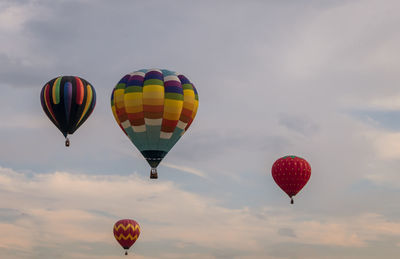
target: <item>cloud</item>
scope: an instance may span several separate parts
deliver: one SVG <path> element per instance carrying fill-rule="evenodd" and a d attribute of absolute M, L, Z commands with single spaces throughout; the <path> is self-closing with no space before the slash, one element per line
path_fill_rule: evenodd
<path fill-rule="evenodd" d="M 281 114 L 279 117 L 279 123 L 288 129 L 296 132 L 301 134 L 305 136 L 309 136 L 315 134 L 318 130 L 318 126 L 311 120 L 305 116 L 298 116 L 291 114 Z"/>
<path fill-rule="evenodd" d="M 376 137 L 374 139 L 375 144 L 378 155 L 383 159 L 400 159 L 400 133 L 396 132 L 380 132 L 382 133 L 377 133 Z"/>
<path fill-rule="evenodd" d="M 400 96 L 398 95 L 394 95 L 396 96 L 387 96 L 383 98 L 375 98 L 370 101 L 370 107 L 375 108 L 381 110 L 390 110 L 388 111 L 395 110 L 400 110 Z"/>
<path fill-rule="evenodd" d="M 164 166 L 171 168 L 180 170 L 181 171 L 195 175 L 204 178 L 208 178 L 205 174 L 205 173 L 198 169 L 189 167 L 183 166 L 167 163 L 164 162 L 163 165 Z"/>
<path fill-rule="evenodd" d="M 400 234 L 400 222 L 386 220 L 382 214 L 364 214 L 346 218 L 329 217 L 322 220 L 317 218 L 304 220 L 305 215 L 290 214 L 288 209 L 277 210 L 272 208 L 254 209 L 243 207 L 239 209 L 230 209 L 219 205 L 219 201 L 179 189 L 174 183 L 161 181 L 153 182 L 134 174 L 126 177 L 107 175 L 79 175 L 61 172 L 27 175 L 4 168 L 0 168 L 0 188 L 3 201 L 0 213 L 1 248 L 9 253 L 13 251 L 21 251 L 26 255 L 18 258 L 31 258 L 39 246 L 49 253 L 58 249 L 65 244 L 69 244 L 74 249 L 63 250 L 60 258 L 77 258 L 77 253 L 90 253 L 101 258 L 112 258 L 120 253 L 111 233 L 113 223 L 120 218 L 135 218 L 141 226 L 142 232 L 139 240 L 135 246 L 134 253 L 145 258 L 168 258 L 177 252 L 171 247 L 180 247 L 182 251 L 176 258 L 189 258 L 197 256 L 208 258 L 218 258 L 229 251 L 234 254 L 245 254 L 249 256 L 268 256 L 268 247 L 281 243 L 290 242 L 323 246 L 366 247 L 371 240 L 378 240 L 383 236 L 390 236 L 394 238 Z M 169 243 L 166 253 L 160 250 Z M 103 250 L 96 252 L 97 246 L 102 246 Z M 10 214 L 19 215 L 11 219 Z M 161 248 L 156 248 L 157 243 Z"/>
<path fill-rule="evenodd" d="M 15 4 L 16 0 L 12 5 L 10 1 L 3 1 L 0 5 L 0 31 L 6 31 L 11 32 L 16 30 L 18 31 L 22 29 L 24 23 L 31 18 L 31 13 L 29 9 L 27 6 L 20 3 Z"/>
<path fill-rule="evenodd" d="M 284 236 L 292 237 L 296 237 L 296 235 L 293 230 L 294 229 L 288 228 L 282 228 L 278 230 L 278 234 Z"/>

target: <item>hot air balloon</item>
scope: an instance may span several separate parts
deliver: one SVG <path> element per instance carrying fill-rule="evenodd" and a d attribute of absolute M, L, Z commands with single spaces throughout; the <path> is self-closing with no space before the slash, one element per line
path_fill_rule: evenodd
<path fill-rule="evenodd" d="M 187 77 L 181 74 L 171 71 L 163 69 L 143 69 L 126 75 L 116 84 L 111 96 L 111 103 L 112 111 L 116 120 L 120 127 L 138 149 L 147 161 L 151 167 L 150 179 L 157 179 L 158 177 L 156 168 L 170 150 L 187 130 L 193 121 L 197 111 L 198 105 L 198 97 L 197 90 Z"/>
<path fill-rule="evenodd" d="M 128 255 L 128 249 L 135 243 L 138 238 L 140 234 L 140 227 L 138 223 L 134 220 L 130 219 L 123 219 L 116 222 L 113 229 L 114 236 L 118 242 L 126 251 L 125 250 L 125 255 Z"/>
<path fill-rule="evenodd" d="M 69 146 L 70 142 L 67 136 L 68 134 L 72 134 L 85 122 L 92 112 L 96 103 L 96 94 L 92 85 L 88 82 L 86 80 L 76 76 L 61 76 L 51 80 L 45 84 L 41 91 L 40 95 L 42 108 L 48 117 L 61 132 L 64 136 L 66 140 L 65 142 L 65 146 Z"/>
<path fill-rule="evenodd" d="M 275 161 L 273 165 L 271 170 L 273 178 L 277 184 L 291 199 L 291 204 L 293 204 L 293 198 L 305 185 L 308 181 L 310 177 L 311 173 L 311 168 L 309 163 L 305 159 L 295 156 L 291 155 L 289 156 L 285 156 Z"/>

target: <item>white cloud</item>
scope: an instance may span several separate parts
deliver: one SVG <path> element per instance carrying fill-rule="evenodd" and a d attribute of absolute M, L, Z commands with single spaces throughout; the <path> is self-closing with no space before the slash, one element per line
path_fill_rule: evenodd
<path fill-rule="evenodd" d="M 6 223 L 0 223 L 0 231 L 2 234 L 0 237 L 0 247 L 7 249 L 18 249 L 29 250 L 33 247 L 34 243 L 34 239 L 32 236 L 32 234 L 26 226 L 21 226 L 16 224 Z M 5 234 L 7 233 L 13 233 L 11 234 Z"/>
<path fill-rule="evenodd" d="M 170 168 L 177 169 L 184 172 L 198 176 L 204 178 L 208 178 L 205 173 L 200 170 L 199 170 L 195 168 L 184 166 L 177 165 L 169 163 L 162 162 L 164 163 L 162 165 Z"/>
<path fill-rule="evenodd" d="M 13 5 L 9 6 L 5 5 L 1 6 L 0 4 L 0 31 L 19 31 L 24 23 L 25 22 L 30 18 L 31 18 L 31 12 L 27 10 L 26 6 Z"/>
<path fill-rule="evenodd" d="M 142 232 L 134 252 L 145 259 L 157 256 L 164 258 L 194 258 L 198 256 L 206 258 L 216 258 L 212 251 L 242 253 L 255 258 L 269 255 L 264 244 L 272 245 L 287 242 L 344 247 L 366 247 L 369 240 L 379 240 L 382 235 L 395 237 L 400 235 L 400 222 L 386 220 L 381 214 L 365 214 L 347 218 L 334 218 L 300 220 L 306 215 L 297 215 L 289 213 L 291 209 L 252 209 L 248 208 L 232 209 L 221 206 L 218 201 L 181 190 L 171 182 L 152 181 L 133 175 L 125 177 L 117 176 L 98 176 L 76 175 L 64 172 L 58 172 L 51 174 L 35 174 L 30 176 L 18 173 L 10 169 L 0 168 L 0 188 L 3 198 L 2 207 L 21 213 L 12 220 L 4 220 L 0 211 L 1 248 L 11 251 L 18 249 L 31 256 L 36 247 L 41 246 L 48 251 L 57 250 L 64 244 L 75 244 L 74 252 L 82 253 L 80 243 L 84 243 L 88 252 L 93 253 L 96 245 L 101 245 L 107 252 L 103 258 L 113 258 L 107 255 L 119 252 L 111 231 L 113 223 L 120 218 L 134 218 L 141 224 Z M 156 247 L 149 252 L 143 247 L 162 243 L 174 245 L 180 254 L 161 253 Z M 291 229 L 295 235 L 290 236 L 278 234 L 281 228 Z M 196 247 L 201 247 L 205 254 L 199 255 L 195 252 Z M 62 258 L 77 256 L 65 251 Z"/>
<path fill-rule="evenodd" d="M 375 98 L 371 100 L 368 106 L 372 108 L 378 109 L 381 110 L 399 110 L 400 108 L 400 95 L 391 96 L 393 95 L 389 96 L 387 96 L 383 98 Z"/>
<path fill-rule="evenodd" d="M 374 139 L 374 143 L 378 154 L 382 159 L 400 159 L 400 133 L 396 132 L 380 132 L 378 133 L 377 133 Z"/>
<path fill-rule="evenodd" d="M 387 93 L 383 92 L 381 93 L 377 93 L 376 96 L 367 96 L 369 97 L 361 96 L 350 96 L 344 97 L 340 99 L 340 104 L 346 108 L 350 109 L 363 110 L 389 111 L 396 111 L 400 110 L 400 96 L 396 93 Z"/>

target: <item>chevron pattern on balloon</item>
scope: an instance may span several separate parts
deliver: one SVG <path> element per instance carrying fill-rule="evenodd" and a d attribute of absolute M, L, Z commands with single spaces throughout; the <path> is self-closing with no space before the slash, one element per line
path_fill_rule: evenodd
<path fill-rule="evenodd" d="M 119 236 L 115 235 L 115 237 L 118 241 L 124 239 L 122 240 L 126 240 L 130 239 L 132 241 L 136 241 L 138 238 L 138 234 L 136 234 L 133 236 L 130 234 L 129 233 L 126 237 L 125 235 L 121 233 Z"/>
<path fill-rule="evenodd" d="M 129 224 L 125 226 L 124 224 L 118 224 L 120 225 L 115 225 L 114 227 L 115 231 L 119 231 L 121 227 L 124 231 L 126 231 L 130 228 L 134 231 L 139 230 L 140 233 L 140 229 L 139 225 L 135 225 Z"/>

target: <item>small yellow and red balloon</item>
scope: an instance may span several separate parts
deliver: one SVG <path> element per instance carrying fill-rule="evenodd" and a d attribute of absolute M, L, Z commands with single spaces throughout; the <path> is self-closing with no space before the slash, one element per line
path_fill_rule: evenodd
<path fill-rule="evenodd" d="M 114 236 L 118 242 L 126 251 L 125 250 L 125 255 L 128 255 L 128 249 L 135 243 L 138 238 L 140 234 L 140 227 L 138 223 L 134 220 L 130 219 L 123 219 L 116 222 L 113 229 Z"/>

